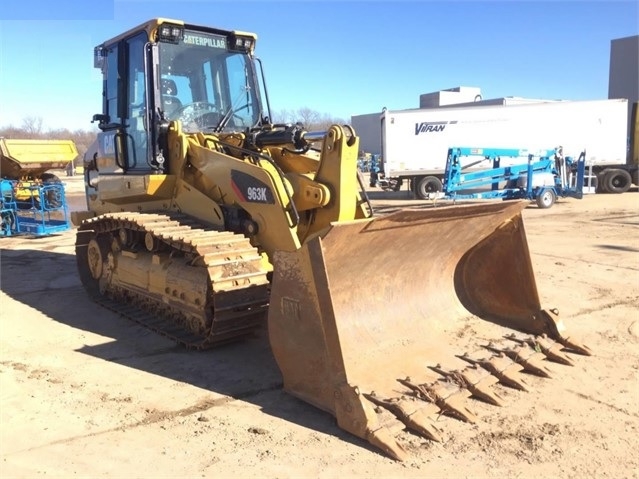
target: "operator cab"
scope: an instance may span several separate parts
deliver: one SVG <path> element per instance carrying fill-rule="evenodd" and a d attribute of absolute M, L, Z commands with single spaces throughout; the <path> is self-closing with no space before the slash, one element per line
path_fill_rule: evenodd
<path fill-rule="evenodd" d="M 95 66 L 103 72 L 103 100 L 102 113 L 94 116 L 101 131 L 98 135 L 98 155 L 101 172 L 124 173 L 165 172 L 163 143 L 170 121 L 180 121 L 184 133 L 215 133 L 247 130 L 260 125 L 264 117 L 253 53 L 256 38 L 254 34 L 221 30 L 186 24 L 176 20 L 156 19 L 145 23 L 95 48 Z"/>

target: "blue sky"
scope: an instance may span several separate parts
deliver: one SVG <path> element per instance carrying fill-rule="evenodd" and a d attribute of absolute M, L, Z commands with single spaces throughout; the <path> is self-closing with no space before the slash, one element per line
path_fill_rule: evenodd
<path fill-rule="evenodd" d="M 89 119 L 101 108 L 101 76 L 93 67 L 93 46 L 152 17 L 167 17 L 229 29 L 257 32 L 257 55 L 263 60 L 272 109 L 279 111 L 306 107 L 331 116 L 349 120 L 351 115 L 380 111 L 383 107 L 398 109 L 418 107 L 420 94 L 458 86 L 480 86 L 484 98 L 508 96 L 555 99 L 583 100 L 608 98 L 610 40 L 639 34 L 639 0 L 567 1 L 519 1 L 349 0 L 298 1 L 194 0 L 168 2 L 145 0 L 20 0 L 2 3 L 0 10 L 0 126 L 21 126 L 24 117 L 42 117 L 44 129 L 93 129 Z"/>

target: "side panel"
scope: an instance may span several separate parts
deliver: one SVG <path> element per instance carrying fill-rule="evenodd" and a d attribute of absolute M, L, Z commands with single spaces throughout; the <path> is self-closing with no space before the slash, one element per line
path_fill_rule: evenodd
<path fill-rule="evenodd" d="M 542 149 L 564 146 L 564 155 L 576 157 L 585 149 L 587 153 L 586 164 L 624 164 L 626 160 L 626 150 L 627 100 L 602 100 L 602 101 L 554 102 L 525 105 L 476 107 L 461 108 L 457 107 L 422 110 L 392 111 L 385 112 L 384 131 L 384 163 L 386 175 L 392 177 L 430 173 L 434 171 L 444 172 L 448 147 L 512 148 Z M 510 164 L 502 162 L 502 167 Z"/>
<path fill-rule="evenodd" d="M 380 124 L 382 116 L 382 111 L 380 110 L 379 112 L 361 115 L 356 115 L 351 117 L 351 125 L 355 130 L 359 139 L 359 146 L 361 151 L 377 155 L 382 155 L 381 143 L 382 143 L 380 128 Z"/>

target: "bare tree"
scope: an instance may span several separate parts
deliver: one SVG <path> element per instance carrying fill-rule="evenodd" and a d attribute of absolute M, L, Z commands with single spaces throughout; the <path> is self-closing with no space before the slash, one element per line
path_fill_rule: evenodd
<path fill-rule="evenodd" d="M 338 118 L 333 117 L 327 114 L 323 114 L 312 126 L 312 129 L 321 131 L 326 130 L 331 126 L 335 124 L 342 125 L 347 123 L 345 120 Z"/>
<path fill-rule="evenodd" d="M 41 136 L 43 131 L 42 128 L 42 124 L 43 122 L 41 117 L 28 116 L 23 119 L 22 125 L 22 129 L 25 134 L 28 138 L 37 138 Z"/>
<path fill-rule="evenodd" d="M 14 125 L 11 125 L 0 128 L 0 137 L 10 139 L 16 139 L 23 138 L 24 135 L 21 129 L 13 126 Z"/>
<path fill-rule="evenodd" d="M 289 111 L 285 109 L 277 111 L 273 111 L 271 121 L 276 124 L 285 123 L 291 123 L 295 121 L 293 119 L 294 115 Z"/>
<path fill-rule="evenodd" d="M 317 123 L 320 117 L 320 113 L 307 107 L 303 107 L 298 109 L 295 113 L 295 121 L 303 124 L 305 128 L 310 128 Z"/>

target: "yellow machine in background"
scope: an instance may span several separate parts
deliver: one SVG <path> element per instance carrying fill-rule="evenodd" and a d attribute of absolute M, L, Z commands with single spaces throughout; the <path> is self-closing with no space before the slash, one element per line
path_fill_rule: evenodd
<path fill-rule="evenodd" d="M 570 362 L 560 348 L 588 354 L 587 348 L 567 339 L 556 313 L 541 309 L 521 216 L 525 203 L 500 203 L 403 211 L 375 218 L 357 173 L 358 138 L 351 127 L 335 125 L 324 132 L 308 132 L 300 125 L 271 123 L 260 63 L 254 58 L 255 34 L 190 25 L 176 20 L 154 19 L 96 47 L 95 59 L 104 76 L 103 111 L 94 117 L 101 132 L 84 160 L 88 211 L 74 215 L 78 226 L 76 253 L 79 272 L 86 289 L 95 300 L 191 348 L 206 348 L 240 339 L 268 321 L 269 339 L 287 391 L 334 415 L 342 428 L 372 443 L 397 460 L 407 456 L 376 407 L 425 437 L 439 438 L 428 416 L 451 411 L 470 421 L 459 401 L 471 394 L 494 400 L 487 386 L 497 381 L 518 385 L 517 370 L 534 366 L 539 350 L 558 361 Z M 462 318 L 493 322 L 498 336 L 504 327 L 524 332 L 508 351 L 519 351 L 523 365 L 507 358 L 456 358 L 461 352 L 453 332 Z M 468 361 L 496 365 L 496 372 L 467 365 Z M 455 370 L 462 384 L 440 379 Z M 440 365 L 439 373 L 426 369 L 428 364 Z M 545 341 L 530 335 L 548 335 Z M 312 149 L 321 140 L 321 150 Z"/>
<path fill-rule="evenodd" d="M 10 139 L 0 138 L 0 177 L 17 181 L 18 188 L 16 194 L 17 199 L 26 201 L 31 195 L 30 189 L 39 185 L 61 184 L 57 175 L 49 172 L 49 170 L 64 169 L 77 158 L 78 152 L 75 143 L 71 140 L 16 139 Z"/>

